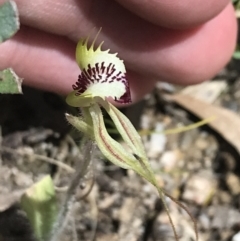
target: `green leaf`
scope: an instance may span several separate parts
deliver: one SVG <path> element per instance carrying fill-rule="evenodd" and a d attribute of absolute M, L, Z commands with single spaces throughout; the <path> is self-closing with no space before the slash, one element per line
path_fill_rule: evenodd
<path fill-rule="evenodd" d="M 238 50 L 234 52 L 233 57 L 234 58 L 239 60 L 240 58 L 240 51 Z"/>
<path fill-rule="evenodd" d="M 21 200 L 21 208 L 25 211 L 34 231 L 35 234 L 38 240 L 46 240 L 48 236 L 49 236 L 51 232 L 58 213 L 57 203 L 55 194 L 54 187 L 52 180 L 50 176 L 47 176 L 29 188 L 23 196 Z"/>
<path fill-rule="evenodd" d="M 22 79 L 17 76 L 14 71 L 10 68 L 2 71 L 0 71 L 0 93 L 3 94 L 22 94 L 22 90 L 21 86 L 22 82 Z"/>
<path fill-rule="evenodd" d="M 19 22 L 18 12 L 16 4 L 14 1 L 8 1 L 6 2 L 0 6 L 0 43 L 8 39 L 14 35 L 18 30 L 20 25 Z"/>

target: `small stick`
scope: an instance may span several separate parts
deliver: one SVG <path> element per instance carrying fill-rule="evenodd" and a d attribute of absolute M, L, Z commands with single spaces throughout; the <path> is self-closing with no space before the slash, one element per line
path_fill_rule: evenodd
<path fill-rule="evenodd" d="M 70 173 L 74 173 L 76 171 L 73 168 L 66 164 L 62 162 L 60 162 L 52 158 L 51 158 L 41 155 L 33 153 L 29 154 L 28 152 L 20 150 L 15 150 L 15 149 L 3 146 L 2 146 L 1 150 L 4 151 L 11 153 L 16 153 L 20 155 L 25 155 L 29 156 L 32 155 L 37 159 L 44 161 L 51 164 L 57 165 L 58 167 L 63 169 Z"/>

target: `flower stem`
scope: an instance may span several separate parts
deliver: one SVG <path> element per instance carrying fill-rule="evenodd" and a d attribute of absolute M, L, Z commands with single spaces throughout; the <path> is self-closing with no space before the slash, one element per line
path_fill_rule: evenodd
<path fill-rule="evenodd" d="M 67 191 L 65 200 L 60 211 L 53 229 L 51 234 L 48 240 L 51 241 L 58 241 L 60 235 L 62 231 L 65 226 L 67 219 L 67 217 L 70 211 L 75 198 L 75 194 L 77 189 L 78 188 L 80 183 L 86 174 L 87 172 L 88 167 L 92 158 L 92 154 L 94 146 L 93 147 L 93 142 L 89 139 L 85 140 L 83 157 L 84 159 L 78 162 L 76 168 L 76 172 L 75 172 L 71 182 Z"/>

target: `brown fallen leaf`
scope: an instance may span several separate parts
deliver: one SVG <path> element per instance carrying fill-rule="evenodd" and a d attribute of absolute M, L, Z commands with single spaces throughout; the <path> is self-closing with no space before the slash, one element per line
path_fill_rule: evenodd
<path fill-rule="evenodd" d="M 227 89 L 227 82 L 225 81 L 220 80 L 216 81 L 206 81 L 195 85 L 191 85 L 186 87 L 182 90 L 181 89 L 181 94 L 187 95 L 203 101 L 210 104 L 214 103 L 215 100 L 219 97 L 221 93 Z"/>
<path fill-rule="evenodd" d="M 176 94 L 174 95 L 168 95 L 167 98 L 172 101 L 181 106 L 201 119 L 205 119 L 213 116 L 217 118 L 208 123 L 208 126 L 221 135 L 222 138 L 226 140 L 229 144 L 235 148 L 240 156 L 240 116 L 233 112 L 227 109 L 209 104 L 188 95 L 182 94 Z"/>

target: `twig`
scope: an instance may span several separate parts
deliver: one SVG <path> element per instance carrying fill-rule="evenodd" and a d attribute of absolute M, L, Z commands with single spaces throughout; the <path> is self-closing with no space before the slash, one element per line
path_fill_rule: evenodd
<path fill-rule="evenodd" d="M 59 241 L 59 236 L 61 233 L 64 227 L 67 220 L 67 217 L 74 201 L 76 191 L 79 185 L 79 184 L 86 174 L 89 165 L 91 160 L 93 149 L 93 145 L 92 141 L 88 140 L 86 140 L 84 147 L 83 160 L 78 162 L 76 169 L 76 172 L 75 172 L 66 194 L 66 198 L 61 209 L 58 217 L 54 227 L 52 231 L 51 235 L 48 240 L 51 241 Z"/>
<path fill-rule="evenodd" d="M 73 168 L 66 164 L 62 162 L 60 162 L 52 158 L 51 158 L 41 155 L 33 153 L 30 154 L 29 152 L 21 150 L 16 150 L 12 148 L 2 146 L 1 150 L 4 151 L 11 153 L 16 153 L 20 155 L 34 156 L 35 158 L 48 163 L 56 165 L 60 168 L 64 169 L 70 173 L 74 173 L 76 171 Z"/>

